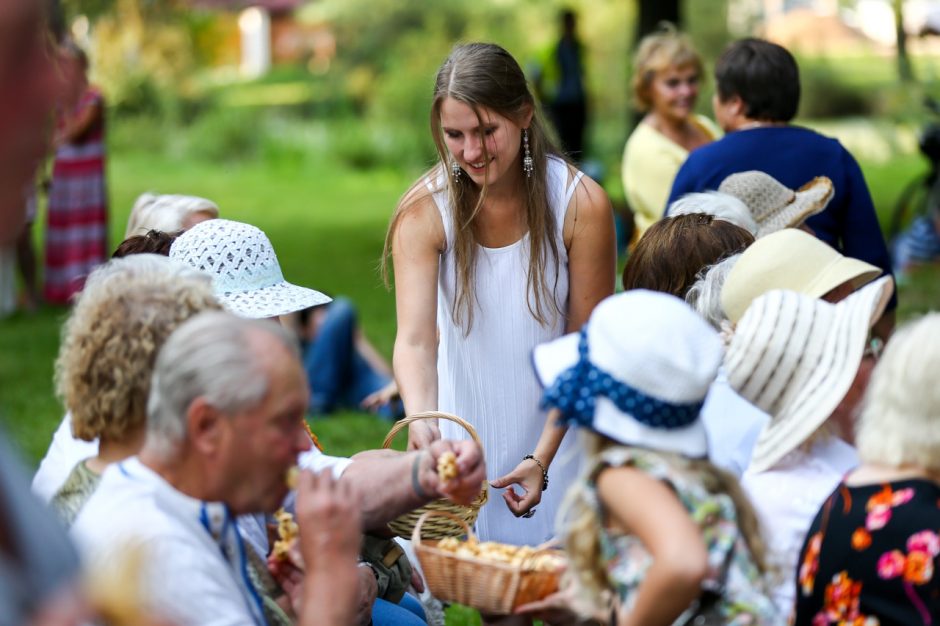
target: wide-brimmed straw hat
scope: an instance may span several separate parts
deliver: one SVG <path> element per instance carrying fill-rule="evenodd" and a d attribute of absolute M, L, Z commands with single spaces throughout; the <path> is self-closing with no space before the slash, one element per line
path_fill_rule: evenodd
<path fill-rule="evenodd" d="M 785 289 L 795 291 L 814 298 L 820 298 L 840 285 L 850 281 L 853 291 L 877 278 L 883 271 L 878 267 L 859 260 L 844 256 L 825 243 L 806 232 L 798 229 L 784 229 L 757 240 L 743 252 L 726 279 L 721 292 L 721 305 L 728 319 L 733 322 L 737 322 L 754 299 L 771 289 Z"/>
<path fill-rule="evenodd" d="M 214 219 L 197 224 L 176 239 L 171 248 L 170 257 L 213 275 L 213 288 L 219 301 L 228 311 L 245 318 L 268 318 L 286 314 L 329 302 L 331 298 L 315 290 L 293 285 L 285 280 L 272 245 L 263 231 L 251 225 L 224 219 Z"/>
<path fill-rule="evenodd" d="M 760 238 L 784 228 L 798 226 L 809 217 L 822 211 L 833 197 L 834 189 L 832 181 L 824 176 L 814 178 L 795 191 L 787 187 L 768 174 L 754 170 L 729 175 L 719 186 L 718 191 L 735 196 L 746 204 L 758 225 L 756 237 Z"/>
<path fill-rule="evenodd" d="M 699 412 L 722 359 L 722 345 L 717 333 L 685 303 L 672 295 L 644 290 L 632 290 L 607 298 L 599 304 L 582 330 L 536 347 L 533 353 L 534 366 L 541 382 L 546 388 L 542 406 L 561 410 L 561 422 L 587 427 L 620 443 L 677 453 L 691 457 L 705 457 L 708 450 L 706 435 Z"/>
<path fill-rule="evenodd" d="M 762 431 L 754 448 L 749 469 L 758 472 L 771 468 L 786 455 L 801 445 L 826 421 L 846 395 L 858 371 L 871 326 L 879 319 L 893 291 L 893 280 L 886 276 L 864 287 L 839 303 L 831 304 L 793 291 L 773 290 L 755 299 L 735 328 L 725 359 L 729 384 L 741 396 L 772 417 Z"/>

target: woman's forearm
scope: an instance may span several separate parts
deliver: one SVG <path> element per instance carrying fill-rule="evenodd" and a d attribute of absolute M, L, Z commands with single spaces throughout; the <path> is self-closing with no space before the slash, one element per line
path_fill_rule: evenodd
<path fill-rule="evenodd" d="M 395 376 L 405 409 L 406 415 L 437 409 L 438 392 L 437 369 L 436 365 L 437 351 L 437 344 L 423 345 L 396 340 L 393 362 Z"/>
<path fill-rule="evenodd" d="M 549 413 L 535 449 L 532 454 L 544 464 L 547 469 L 552 462 L 562 441 L 568 430 L 566 426 L 559 426 L 557 421 L 558 411 L 553 408 Z"/>

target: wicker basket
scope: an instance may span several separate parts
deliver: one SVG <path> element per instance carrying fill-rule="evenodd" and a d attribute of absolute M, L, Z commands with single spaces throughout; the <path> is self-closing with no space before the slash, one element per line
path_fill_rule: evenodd
<path fill-rule="evenodd" d="M 463 522 L 444 512 L 428 511 L 419 519 L 412 536 L 413 547 L 418 557 L 427 587 L 436 598 L 473 607 L 484 613 L 496 615 L 510 614 L 515 607 L 542 599 L 558 590 L 561 576 L 561 569 L 554 571 L 537 571 L 527 568 L 524 561 L 520 566 L 460 556 L 452 552 L 437 549 L 437 540 L 423 541 L 421 531 L 424 523 L 434 517 L 451 517 L 455 523 L 460 523 L 466 536 L 472 537 L 472 532 Z M 550 549 L 540 549 L 536 554 L 544 553 Z"/>
<path fill-rule="evenodd" d="M 418 520 L 426 511 L 441 511 L 451 514 L 452 518 L 444 517 L 436 519 L 425 525 L 422 531 L 422 539 L 434 539 L 465 534 L 467 528 L 475 523 L 480 509 L 488 500 L 488 483 L 484 479 L 480 493 L 469 506 L 463 506 L 446 499 L 436 500 L 399 517 L 388 524 L 389 529 L 400 537 L 407 539 L 411 537 Z M 425 419 L 445 419 L 456 423 L 465 429 L 477 444 L 481 445 L 480 439 L 472 426 L 458 416 L 441 412 L 429 411 L 411 415 L 395 423 L 384 440 L 383 448 L 389 448 L 396 434 L 413 422 Z"/>

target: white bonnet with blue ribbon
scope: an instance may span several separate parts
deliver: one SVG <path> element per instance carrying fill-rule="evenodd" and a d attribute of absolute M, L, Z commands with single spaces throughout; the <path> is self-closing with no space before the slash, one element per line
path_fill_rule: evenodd
<path fill-rule="evenodd" d="M 679 453 L 691 457 L 706 457 L 708 450 L 707 438 L 699 414 L 710 386 L 717 374 L 723 355 L 722 343 L 716 331 L 683 301 L 669 294 L 642 290 L 632 290 L 606 298 L 598 305 L 582 330 L 536 347 L 533 353 L 534 367 L 545 389 L 543 407 L 560 409 L 562 423 L 587 427 L 620 443 Z"/>

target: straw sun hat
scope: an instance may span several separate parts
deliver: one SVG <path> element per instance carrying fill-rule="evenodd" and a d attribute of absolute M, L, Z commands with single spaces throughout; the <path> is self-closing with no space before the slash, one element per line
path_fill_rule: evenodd
<path fill-rule="evenodd" d="M 833 197 L 834 189 L 832 181 L 824 176 L 814 178 L 795 192 L 767 174 L 759 171 L 747 171 L 729 175 L 719 186 L 718 191 L 735 196 L 747 205 L 758 225 L 757 239 L 784 228 L 798 226 L 809 217 L 822 211 Z"/>
<path fill-rule="evenodd" d="M 717 373 L 722 357 L 722 345 L 717 333 L 685 303 L 672 295 L 644 290 L 631 290 L 605 299 L 595 309 L 581 333 L 573 333 L 536 347 L 532 355 L 536 372 L 546 389 L 543 405 L 560 409 L 562 421 L 589 428 L 621 443 L 677 453 L 691 457 L 704 457 L 707 453 L 706 433 L 699 414 L 709 388 Z"/>
<path fill-rule="evenodd" d="M 197 224 L 178 237 L 171 246 L 170 257 L 212 274 L 215 294 L 225 309 L 239 316 L 247 318 L 268 318 L 286 314 L 329 302 L 331 298 L 317 291 L 291 284 L 285 280 L 273 248 L 267 236 L 259 229 L 251 225 L 224 219 L 214 219 Z"/>
<path fill-rule="evenodd" d="M 873 280 L 882 273 L 881 269 L 868 263 L 842 255 L 831 247 L 805 231 L 787 228 L 771 234 L 756 241 L 744 251 L 729 273 L 721 291 L 721 305 L 728 319 L 735 323 L 739 321 L 750 304 L 756 297 L 772 289 L 789 289 L 818 299 L 842 284 L 850 282 L 854 290 Z"/>
<path fill-rule="evenodd" d="M 771 416 L 756 442 L 749 469 L 757 472 L 767 470 L 809 438 L 829 417 L 845 396 L 857 374 L 870 328 L 880 317 L 893 291 L 893 280 L 886 275 L 834 305 L 793 291 L 773 290 L 755 299 L 737 325 L 726 354 L 725 365 L 731 387 L 747 400 Z"/>

